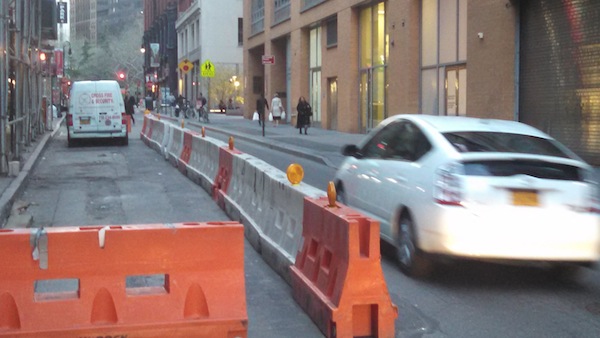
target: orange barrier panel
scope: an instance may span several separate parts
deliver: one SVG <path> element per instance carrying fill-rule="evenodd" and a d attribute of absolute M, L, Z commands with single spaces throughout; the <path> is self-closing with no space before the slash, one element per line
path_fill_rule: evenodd
<path fill-rule="evenodd" d="M 151 115 L 144 115 L 144 120 L 142 130 L 140 134 L 140 138 L 143 140 L 146 145 L 149 145 L 149 139 L 151 138 L 152 132 L 152 127 L 153 121 L 154 120 L 149 117 Z"/>
<path fill-rule="evenodd" d="M 197 132 L 193 132 L 186 129 L 183 136 L 183 145 L 181 153 L 179 157 L 178 162 L 177 169 L 185 175 L 187 172 L 187 166 L 190 160 L 192 149 L 192 142 L 193 136 L 197 136 L 198 134 Z"/>
<path fill-rule="evenodd" d="M 219 337 L 230 338 L 247 336 L 247 318 L 244 275 L 244 238 L 242 225 L 235 222 L 207 222 L 203 223 L 189 223 L 115 226 L 105 227 L 69 227 L 43 229 L 0 229 L 0 270 L 3 276 L 0 280 L 0 337 Z"/>
<path fill-rule="evenodd" d="M 394 321 L 398 314 L 397 308 L 391 301 L 381 266 L 379 223 L 366 217 L 347 207 L 343 206 L 329 208 L 327 198 L 316 199 L 305 198 L 303 216 L 303 245 L 296 258 L 295 264 L 290 267 L 291 283 L 295 299 L 327 337 L 395 337 Z"/>
<path fill-rule="evenodd" d="M 126 114 L 127 128 L 127 132 L 130 133 L 131 131 L 131 116 Z"/>
<path fill-rule="evenodd" d="M 232 173 L 233 169 L 233 156 L 242 153 L 234 149 L 233 150 L 228 147 L 220 147 L 219 150 L 219 165 L 216 177 L 215 177 L 212 188 L 212 194 L 213 198 L 220 207 L 224 210 L 225 208 L 224 195 L 226 195 L 229 184 L 231 180 Z"/>

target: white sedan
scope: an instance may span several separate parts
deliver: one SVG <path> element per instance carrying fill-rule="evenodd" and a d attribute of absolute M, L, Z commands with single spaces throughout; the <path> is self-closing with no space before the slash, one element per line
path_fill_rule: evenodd
<path fill-rule="evenodd" d="M 421 115 L 396 115 L 385 120 L 366 137 L 360 145 L 347 145 L 342 152 L 347 157 L 335 175 L 338 200 L 380 221 L 382 239 L 395 245 L 400 269 L 409 276 L 425 276 L 432 271 L 435 256 L 439 256 L 500 261 L 528 261 L 548 263 L 558 271 L 571 273 L 579 266 L 594 263 L 600 259 L 600 227 L 597 198 L 597 187 L 592 168 L 566 147 L 541 131 L 520 122 L 474 118 Z"/>

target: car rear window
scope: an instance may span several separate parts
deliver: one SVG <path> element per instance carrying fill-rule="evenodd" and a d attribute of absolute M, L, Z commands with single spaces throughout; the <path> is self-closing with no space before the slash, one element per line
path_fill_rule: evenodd
<path fill-rule="evenodd" d="M 518 175 L 526 175 L 542 179 L 566 180 L 571 181 L 584 181 L 583 174 L 579 168 L 574 166 L 543 161 L 521 160 L 495 160 L 493 161 L 472 161 L 463 163 L 464 171 L 466 175 L 475 176 L 483 176 L 506 177 Z"/>
<path fill-rule="evenodd" d="M 445 138 L 461 153 L 474 152 L 493 152 L 514 153 L 533 154 L 569 158 L 571 157 L 560 149 L 552 140 L 526 135 L 509 133 L 491 132 L 454 132 L 452 133 L 444 133 Z"/>

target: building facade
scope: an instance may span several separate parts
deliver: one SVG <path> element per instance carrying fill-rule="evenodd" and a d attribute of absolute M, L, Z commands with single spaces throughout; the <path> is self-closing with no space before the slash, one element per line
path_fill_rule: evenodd
<path fill-rule="evenodd" d="M 99 39 L 105 34 L 114 34 L 122 28 L 122 23 L 128 21 L 125 19 L 131 17 L 142 9 L 142 0 L 129 0 L 125 1 L 113 0 L 70 0 L 69 10 L 70 30 L 71 39 L 76 40 L 86 40 L 93 45 L 97 44 Z"/>
<path fill-rule="evenodd" d="M 177 85 L 177 37 L 175 27 L 178 14 L 178 2 L 170 0 L 144 0 L 144 33 L 141 44 L 145 51 L 144 56 L 144 70 L 146 86 L 146 92 L 150 93 L 166 102 L 166 98 L 171 95 L 178 96 Z"/>
<path fill-rule="evenodd" d="M 600 69 L 597 65 L 600 58 L 599 2 L 590 0 L 544 1 L 435 0 L 385 1 L 342 0 L 250 0 L 244 2 L 244 37 L 245 101 L 254 102 L 263 91 L 269 98 L 275 93 L 281 93 L 290 113 L 287 121 L 294 124 L 295 106 L 300 96 L 306 97 L 314 108 L 313 124 L 322 128 L 358 133 L 366 133 L 388 116 L 404 113 L 414 114 L 457 115 L 522 121 L 539 128 L 560 140 L 589 162 L 600 163 L 600 138 L 596 131 L 600 126 Z M 264 64 L 262 56 L 273 57 L 275 64 Z M 247 109 L 245 113 L 249 118 L 253 109 Z"/>
<path fill-rule="evenodd" d="M 191 71 L 179 66 L 178 90 L 183 96 L 194 102 L 201 92 L 209 100 L 208 104 L 212 107 L 216 106 L 220 101 L 226 102 L 236 96 L 236 81 L 241 78 L 243 67 L 243 43 L 242 34 L 243 0 L 222 0 L 218 1 L 206 0 L 198 0 L 191 3 L 187 9 L 181 10 L 176 24 L 178 51 L 178 63 L 188 62 L 192 65 Z M 203 77 L 202 66 L 213 65 L 214 69 L 210 71 L 205 71 Z"/>

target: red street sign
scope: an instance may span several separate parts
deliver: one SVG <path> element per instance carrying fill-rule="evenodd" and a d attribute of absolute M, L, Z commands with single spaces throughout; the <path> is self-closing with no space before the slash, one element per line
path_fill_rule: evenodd
<path fill-rule="evenodd" d="M 275 64 L 275 57 L 272 55 L 263 55 L 262 58 L 262 63 L 263 65 L 270 64 Z"/>

